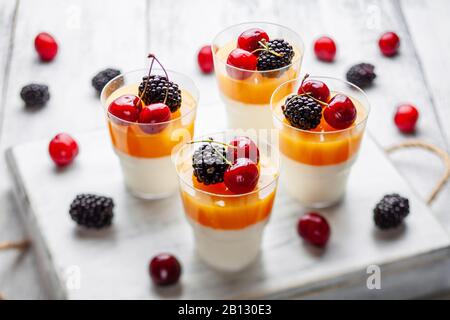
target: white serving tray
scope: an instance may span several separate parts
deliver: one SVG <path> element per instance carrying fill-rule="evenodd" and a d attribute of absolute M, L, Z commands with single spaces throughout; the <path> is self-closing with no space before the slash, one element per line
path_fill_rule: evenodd
<path fill-rule="evenodd" d="M 48 141 L 40 141 L 14 147 L 7 151 L 7 159 L 15 184 L 15 192 L 38 257 L 39 265 L 50 298 L 66 299 L 128 299 L 267 298 L 409 298 L 449 287 L 446 269 L 450 243 L 449 237 L 427 207 L 409 187 L 369 136 L 365 136 L 360 156 L 352 172 L 345 200 L 338 206 L 321 211 L 328 219 L 332 228 L 332 236 L 325 251 L 304 244 L 295 231 L 297 219 L 307 211 L 286 195 L 280 185 L 271 219 L 265 232 L 262 252 L 255 263 L 246 270 L 236 274 L 218 273 L 201 262 L 195 252 L 190 227 L 185 219 L 178 195 L 159 201 L 145 201 L 137 199 L 127 193 L 123 183 L 118 161 L 113 153 L 106 131 L 100 131 L 77 136 L 81 152 L 72 166 L 58 171 L 52 164 L 47 151 Z M 69 217 L 68 208 L 75 194 L 89 192 L 112 196 L 116 204 L 114 226 L 107 231 L 86 231 L 76 227 Z M 397 192 L 410 198 L 411 212 L 404 227 L 392 232 L 380 232 L 373 226 L 372 211 L 375 204 L 385 193 Z M 148 262 L 153 255 L 165 250 L 178 256 L 184 268 L 180 284 L 171 287 L 161 288 L 153 286 L 148 275 Z M 366 285 L 368 265 L 377 264 L 381 269 L 381 289 L 369 290 Z"/>

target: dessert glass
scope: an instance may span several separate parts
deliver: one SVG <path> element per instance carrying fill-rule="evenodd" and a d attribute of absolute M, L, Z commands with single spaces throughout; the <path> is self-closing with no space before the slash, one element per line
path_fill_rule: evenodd
<path fill-rule="evenodd" d="M 232 26 L 220 32 L 214 39 L 212 45 L 212 49 L 214 61 L 214 69 L 220 93 L 226 107 L 229 128 L 250 129 L 268 129 L 273 128 L 273 124 L 270 109 L 270 99 L 273 91 L 283 83 L 298 77 L 303 56 L 304 48 L 303 42 L 299 35 L 292 30 L 277 24 L 262 22 L 254 22 L 250 23 L 244 23 Z M 278 69 L 267 71 L 251 71 L 238 68 L 227 64 L 227 58 L 229 53 L 236 47 L 238 36 L 244 31 L 253 28 L 260 28 L 267 32 L 271 39 L 282 38 L 290 43 L 293 47 L 295 54 L 290 65 Z M 229 74 L 235 72 L 243 72 L 248 75 L 245 79 L 241 80 L 233 78 Z M 284 87 L 285 92 L 291 92 L 288 87 Z M 289 85 L 294 86 L 295 82 Z"/>
<path fill-rule="evenodd" d="M 299 85 L 291 86 L 296 80 L 283 84 L 274 91 L 271 102 L 274 124 L 279 134 L 279 146 L 281 162 L 281 180 L 287 192 L 305 206 L 315 208 L 321 208 L 330 206 L 340 201 L 345 193 L 348 178 L 351 168 L 357 157 L 361 141 L 363 137 L 370 108 L 367 97 L 361 89 L 351 83 L 330 77 L 309 77 L 308 80 L 318 80 L 324 82 L 329 88 L 332 96 L 339 93 L 346 95 L 351 99 L 357 110 L 357 117 L 353 125 L 348 128 L 340 130 L 334 130 L 325 123 L 323 117 L 320 126 L 312 131 L 299 129 L 290 125 L 284 116 L 281 108 L 289 94 L 297 93 Z M 287 87 L 291 91 L 286 94 Z"/>
<path fill-rule="evenodd" d="M 199 96 L 198 90 L 192 80 L 183 74 L 167 70 L 170 81 L 177 83 L 182 91 L 182 104 L 179 110 L 172 114 L 174 118 L 166 122 L 151 124 L 138 123 L 125 121 L 116 117 L 108 111 L 108 107 L 113 100 L 122 95 L 127 94 L 138 95 L 138 87 L 143 77 L 147 75 L 148 70 L 142 69 L 120 75 L 110 81 L 104 88 L 101 94 L 101 100 L 106 112 L 107 123 L 114 151 L 118 157 L 127 189 L 135 196 L 146 199 L 156 199 L 166 197 L 177 191 L 178 187 L 178 180 L 176 172 L 173 166 L 172 155 L 174 148 L 185 141 L 189 141 L 193 136 L 197 105 Z M 152 74 L 165 75 L 162 69 L 153 69 Z"/>
<path fill-rule="evenodd" d="M 269 219 L 272 209 L 277 187 L 279 172 L 279 157 L 278 150 L 262 140 L 251 137 L 260 150 L 260 160 L 259 165 L 260 177 L 255 190 L 244 194 L 234 194 L 229 191 L 224 192 L 223 182 L 215 185 L 206 186 L 198 182 L 193 174 L 192 157 L 197 144 L 187 144 L 180 149 L 175 161 L 179 179 L 181 196 L 187 219 L 193 229 L 197 251 L 202 260 L 216 269 L 223 271 L 238 271 L 249 265 L 257 256 L 260 249 L 264 228 Z M 227 142 L 236 136 L 233 132 L 224 132 L 199 138 L 195 140 L 203 140 L 210 137 L 217 141 Z"/>

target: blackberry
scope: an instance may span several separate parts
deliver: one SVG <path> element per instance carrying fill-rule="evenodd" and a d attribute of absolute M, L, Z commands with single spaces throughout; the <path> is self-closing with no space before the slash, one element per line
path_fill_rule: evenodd
<path fill-rule="evenodd" d="M 101 71 L 94 76 L 91 81 L 92 85 L 96 90 L 98 94 L 100 94 L 106 84 L 111 80 L 122 73 L 119 69 L 108 68 L 102 71 Z"/>
<path fill-rule="evenodd" d="M 291 125 L 299 129 L 308 130 L 316 128 L 320 123 L 322 116 L 322 106 L 317 102 L 313 99 L 305 95 L 295 95 L 287 98 L 284 106 L 282 107 L 283 113 Z"/>
<path fill-rule="evenodd" d="M 229 165 L 225 160 L 226 154 L 226 149 L 222 146 L 215 145 L 212 143 L 201 145 L 194 153 L 192 159 L 195 177 L 197 178 L 198 182 L 202 183 L 206 185 L 219 183 L 223 182 L 224 174 L 227 169 Z"/>
<path fill-rule="evenodd" d="M 384 196 L 380 202 L 376 206 L 373 211 L 374 215 L 374 221 L 376 225 L 381 229 L 389 229 L 398 227 L 402 222 L 405 217 L 409 214 L 409 200 L 399 195 L 400 194 L 389 194 Z"/>
<path fill-rule="evenodd" d="M 375 69 L 374 65 L 367 63 L 361 63 L 353 66 L 349 69 L 346 75 L 346 79 L 350 82 L 357 86 L 362 88 L 370 86 L 376 77 L 374 70 Z"/>
<path fill-rule="evenodd" d="M 21 89 L 20 95 L 22 99 L 27 107 L 39 107 L 45 105 L 50 98 L 49 90 L 47 85 L 44 85 L 32 83 L 25 86 Z"/>
<path fill-rule="evenodd" d="M 69 212 L 72 219 L 79 225 L 89 228 L 100 229 L 111 225 L 113 217 L 113 211 L 114 203 L 112 198 L 90 194 L 78 194 L 71 204 Z"/>
<path fill-rule="evenodd" d="M 170 109 L 172 113 L 178 110 L 181 106 L 182 97 L 181 96 L 181 91 L 178 85 L 168 80 L 165 76 L 157 75 L 151 75 L 148 83 L 146 88 L 146 83 L 148 78 L 146 75 L 143 80 L 139 86 L 139 96 L 142 96 L 142 99 L 147 106 L 152 103 L 161 102 L 165 102 Z M 167 99 L 165 98 L 167 93 Z M 145 87 L 145 92 L 143 92 Z"/>
<path fill-rule="evenodd" d="M 290 64 L 294 55 L 293 47 L 286 41 L 282 39 L 275 39 L 265 43 L 264 50 L 261 51 L 258 57 L 257 66 L 257 70 L 262 71 L 272 70 L 281 68 L 286 66 Z M 262 74 L 269 77 L 274 77 L 279 75 L 282 73 L 279 71 L 264 73 Z"/>

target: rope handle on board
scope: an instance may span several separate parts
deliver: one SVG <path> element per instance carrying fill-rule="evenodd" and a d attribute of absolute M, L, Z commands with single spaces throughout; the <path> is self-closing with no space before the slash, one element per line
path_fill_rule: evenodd
<path fill-rule="evenodd" d="M 446 152 L 440 148 L 434 145 L 418 140 L 410 140 L 392 146 L 385 149 L 388 154 L 394 151 L 402 149 L 411 148 L 421 148 L 425 150 L 429 151 L 435 154 L 440 157 L 444 164 L 445 168 L 444 173 L 438 182 L 433 189 L 427 200 L 427 204 L 431 204 L 436 197 L 439 193 L 444 187 L 450 176 L 450 155 Z"/>

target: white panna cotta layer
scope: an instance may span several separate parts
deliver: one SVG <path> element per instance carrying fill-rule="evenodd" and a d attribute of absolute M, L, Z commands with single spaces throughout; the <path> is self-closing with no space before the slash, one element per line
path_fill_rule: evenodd
<path fill-rule="evenodd" d="M 142 198 L 153 199 L 162 198 L 170 195 L 178 190 L 178 178 L 170 154 L 169 156 L 154 158 L 141 158 L 130 156 L 119 151 L 115 150 L 116 153 L 119 158 L 124 178 L 126 185 L 130 192 L 137 196 Z"/>
<path fill-rule="evenodd" d="M 323 208 L 334 204 L 340 201 L 345 192 L 347 182 L 351 167 L 355 159 L 355 157 L 337 165 L 318 166 L 308 165 L 295 161 L 281 154 L 281 180 L 285 189 L 289 195 L 305 206 L 315 208 Z"/>
<path fill-rule="evenodd" d="M 253 262 L 259 253 L 264 229 L 267 222 L 268 218 L 250 226 L 239 230 L 224 230 L 216 229 L 204 226 L 189 218 L 188 219 L 193 228 L 197 251 L 202 260 L 214 268 L 221 271 L 232 272 L 238 271 L 243 269 Z"/>
<path fill-rule="evenodd" d="M 226 110 L 228 123 L 228 127 L 234 129 L 273 129 L 273 122 L 272 113 L 270 108 L 270 104 L 265 105 L 255 104 L 246 104 L 235 101 L 228 98 L 222 95 L 222 98 L 226 106 Z"/>

